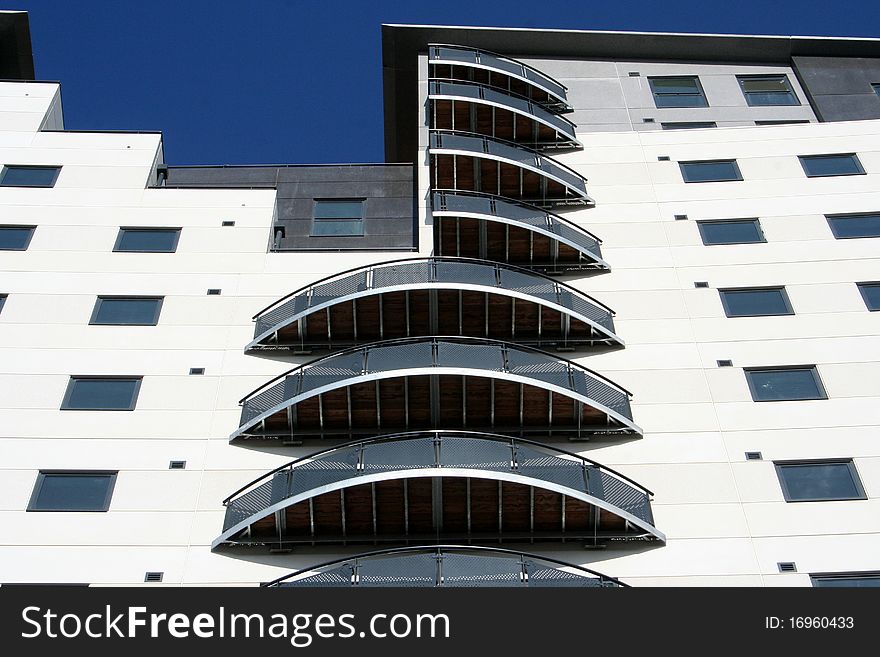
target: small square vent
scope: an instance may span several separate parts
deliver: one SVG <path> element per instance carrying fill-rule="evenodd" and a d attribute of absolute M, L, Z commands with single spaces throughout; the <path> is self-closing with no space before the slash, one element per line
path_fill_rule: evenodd
<path fill-rule="evenodd" d="M 217 288 L 207 289 L 207 295 L 220 295 L 221 293 L 221 289 Z"/>
<path fill-rule="evenodd" d="M 694 282 L 694 287 L 697 288 L 707 288 L 709 287 L 709 283 L 705 281 L 696 281 L 698 282 Z"/>
<path fill-rule="evenodd" d="M 745 455 L 746 460 L 762 460 L 762 453 L 760 452 L 746 452 Z"/>
<path fill-rule="evenodd" d="M 205 368 L 195 367 L 194 368 L 190 368 L 189 373 L 191 375 L 204 375 L 205 373 Z"/>
<path fill-rule="evenodd" d="M 145 575 L 144 582 L 162 582 L 164 573 L 162 572 L 146 572 Z"/>
<path fill-rule="evenodd" d="M 186 467 L 186 461 L 170 461 L 169 465 L 169 469 L 185 469 Z"/>
<path fill-rule="evenodd" d="M 643 123 L 655 123 L 655 119 L 653 118 L 647 117 L 649 118 L 643 118 Z"/>
<path fill-rule="evenodd" d="M 688 215 L 684 214 L 674 214 L 674 219 L 678 221 L 683 220 L 688 220 Z"/>
<path fill-rule="evenodd" d="M 670 161 L 670 156 L 658 156 L 657 160 L 660 161 Z"/>
<path fill-rule="evenodd" d="M 221 226 L 226 227 L 231 227 L 235 226 L 235 221 L 233 220 L 226 220 L 222 221 Z"/>
<path fill-rule="evenodd" d="M 718 367 L 732 367 L 733 363 L 732 364 L 732 360 L 726 359 L 728 360 L 717 360 L 716 362 Z"/>
<path fill-rule="evenodd" d="M 796 565 L 794 562 L 778 562 L 778 568 L 780 573 L 797 572 Z"/>
<path fill-rule="evenodd" d="M 629 77 L 640 77 L 640 72 L 635 71 L 631 71 L 627 73 Z"/>

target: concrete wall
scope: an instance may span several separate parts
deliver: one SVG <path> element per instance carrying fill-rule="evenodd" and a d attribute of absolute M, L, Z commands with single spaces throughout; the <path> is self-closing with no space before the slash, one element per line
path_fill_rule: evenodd
<path fill-rule="evenodd" d="M 169 167 L 166 186 L 191 188 L 232 187 L 277 189 L 276 222 L 266 240 L 274 251 L 362 250 L 411 251 L 417 249 L 418 239 L 415 230 L 414 171 L 411 165 L 378 164 L 374 165 L 356 165 L 235 167 Z M 313 206 L 316 199 L 364 199 L 364 236 L 312 236 Z M 274 239 L 279 226 L 285 236 L 279 240 Z"/>
<path fill-rule="evenodd" d="M 880 59 L 876 58 L 794 56 L 792 60 L 795 68 L 803 83 L 822 121 L 842 121 L 880 118 L 880 98 L 874 91 L 871 84 L 880 84 Z"/>

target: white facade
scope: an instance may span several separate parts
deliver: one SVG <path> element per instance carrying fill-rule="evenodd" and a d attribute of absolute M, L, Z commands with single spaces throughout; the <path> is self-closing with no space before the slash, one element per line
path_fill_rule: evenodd
<path fill-rule="evenodd" d="M 565 216 L 600 236 L 611 273 L 565 279 L 617 311 L 616 328 L 626 349 L 575 358 L 633 392 L 633 414 L 645 437 L 563 445 L 624 473 L 653 491 L 655 524 L 668 537 L 665 545 L 584 550 L 575 545 L 524 548 L 593 568 L 635 586 L 809 586 L 809 573 L 880 570 L 880 314 L 868 312 L 855 282 L 880 280 L 880 257 L 875 239 L 835 240 L 824 215 L 880 211 L 880 120 L 674 131 L 578 132 L 585 149 L 555 157 L 585 176 L 597 207 L 566 212 Z M 242 353 L 253 334 L 251 315 L 291 291 L 332 273 L 395 257 L 386 253 L 269 253 L 275 198 L 274 190 L 149 188 L 163 148 L 158 134 L 50 132 L 40 128 L 61 128 L 58 86 L 53 84 L 0 82 L 0 163 L 62 166 L 52 189 L 0 188 L 1 223 L 38 226 L 27 251 L 2 251 L 0 293 L 9 295 L 0 315 L 0 527 L 0 582 L 79 582 L 105 586 L 142 583 L 145 571 L 163 571 L 165 585 L 254 585 L 358 548 L 302 548 L 288 554 L 224 554 L 209 550 L 223 525 L 223 499 L 240 486 L 316 447 L 287 447 L 259 450 L 228 443 L 239 422 L 239 398 L 306 358 L 253 357 Z M 852 457 L 868 500 L 790 503 L 784 500 L 773 461 Z M 52 470 L 119 470 L 108 513 L 26 512 L 38 472 Z M 743 367 L 816 364 L 829 399 L 770 403 L 752 402 Z M 61 411 L 60 407 L 70 375 L 143 375 L 135 411 Z M 97 295 L 164 295 L 159 325 L 129 327 L 88 325 Z M 785 285 L 794 316 L 727 318 L 717 288 Z M 181 227 L 180 242 L 174 254 L 113 253 L 119 226 Z M 767 243 L 704 247 L 696 220 L 759 217 Z M 856 152 L 867 175 L 807 179 L 797 155 Z M 744 181 L 684 184 L 678 161 L 736 158 Z M 429 177 L 422 140 L 419 195 L 422 255 L 430 255 Z M 778 562 L 796 562 L 798 573 L 779 573 Z M 186 470 L 168 470 L 171 460 L 186 460 Z M 745 452 L 762 452 L 763 460 L 746 461 Z M 205 367 L 204 376 L 188 375 L 191 367 Z"/>

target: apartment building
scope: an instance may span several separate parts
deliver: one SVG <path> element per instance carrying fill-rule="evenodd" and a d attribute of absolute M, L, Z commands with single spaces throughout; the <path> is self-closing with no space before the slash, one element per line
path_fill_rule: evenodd
<path fill-rule="evenodd" d="M 386 162 L 378 164 L 184 167 L 164 162 L 161 133 L 65 131 L 58 83 L 35 82 L 26 13 L 0 13 L 3 79 L 0 83 L 0 337 L 2 516 L 0 583 L 333 586 L 868 586 L 880 584 L 880 314 L 880 71 L 880 40 L 383 25 Z"/>

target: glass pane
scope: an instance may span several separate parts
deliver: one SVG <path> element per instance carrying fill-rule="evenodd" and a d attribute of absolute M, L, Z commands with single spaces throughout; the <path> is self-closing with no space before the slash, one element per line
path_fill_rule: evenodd
<path fill-rule="evenodd" d="M 753 290 L 721 291 L 726 313 L 728 317 L 747 316 L 780 315 L 792 314 L 782 289 L 768 289 L 764 290 Z"/>
<path fill-rule="evenodd" d="M 695 78 L 685 77 L 679 78 L 653 78 L 649 81 L 655 93 L 660 94 L 700 94 L 700 89 Z"/>
<path fill-rule="evenodd" d="M 816 156 L 802 157 L 801 160 L 808 176 L 827 176 L 860 174 L 862 171 L 854 155 L 830 155 L 828 156 Z"/>
<path fill-rule="evenodd" d="M 664 130 L 691 129 L 712 128 L 717 127 L 715 122 L 674 122 L 670 123 L 661 123 L 661 128 Z"/>
<path fill-rule="evenodd" d="M 717 162 L 703 162 L 681 163 L 684 178 L 686 182 L 729 181 L 740 179 L 738 170 L 734 161 L 719 161 Z"/>
<path fill-rule="evenodd" d="M 349 219 L 362 217 L 362 213 L 363 201 L 316 201 L 314 218 L 319 219 L 327 218 L 330 219 L 336 218 Z"/>
<path fill-rule="evenodd" d="M 139 230 L 123 229 L 116 250 L 121 251 L 150 252 L 175 252 L 176 245 L 179 229 L 161 229 Z"/>
<path fill-rule="evenodd" d="M 109 486 L 112 480 L 112 475 L 49 474 L 45 474 L 42 478 L 37 498 L 31 508 L 38 509 L 51 510 L 104 511 Z"/>
<path fill-rule="evenodd" d="M 880 83 L 875 83 L 877 84 L 872 84 L 872 87 L 875 93 L 879 96 L 880 96 Z"/>
<path fill-rule="evenodd" d="M 813 578 L 813 586 L 826 588 L 839 587 L 854 587 L 867 588 L 880 587 L 880 575 L 866 575 L 864 576 L 832 577 L 817 577 Z"/>
<path fill-rule="evenodd" d="M 5 186 L 28 186 L 51 187 L 56 179 L 59 167 L 6 167 L 3 173 L 2 181 L 0 181 L 0 185 Z"/>
<path fill-rule="evenodd" d="M 703 107 L 707 106 L 706 99 L 700 94 L 683 94 L 681 95 L 655 95 L 655 104 L 658 108 L 681 107 Z"/>
<path fill-rule="evenodd" d="M 774 76 L 772 77 L 750 78 L 744 78 L 740 80 L 741 85 L 744 91 L 748 93 L 753 92 L 767 92 L 786 93 L 791 91 L 785 76 Z"/>
<path fill-rule="evenodd" d="M 782 369 L 778 370 L 756 370 L 748 371 L 747 375 L 751 383 L 755 401 L 778 400 L 824 399 L 824 395 L 820 388 L 812 369 Z"/>
<path fill-rule="evenodd" d="M 8 295 L 0 295 L 0 312 L 2 312 L 3 307 L 4 307 L 7 296 Z"/>
<path fill-rule="evenodd" d="M 73 379 L 72 388 L 65 408 L 76 409 L 128 409 L 132 407 L 139 380 L 135 379 Z"/>
<path fill-rule="evenodd" d="M 313 225 L 312 236 L 363 236 L 363 222 L 359 219 L 354 220 L 316 219 Z"/>
<path fill-rule="evenodd" d="M 762 92 L 760 93 L 754 92 L 746 94 L 747 101 L 750 106 L 778 106 L 782 105 L 789 106 L 800 104 L 794 94 L 790 92 L 779 93 L 773 92 Z"/>
<path fill-rule="evenodd" d="M 872 283 L 868 284 L 860 284 L 859 288 L 866 305 L 868 309 L 873 311 L 880 310 L 880 283 Z"/>
<path fill-rule="evenodd" d="M 34 229 L 31 227 L 0 227 L 0 249 L 7 250 L 22 250 L 26 249 Z"/>
<path fill-rule="evenodd" d="M 861 493 L 854 481 L 850 467 L 848 463 L 819 463 L 817 464 L 789 465 L 779 466 L 790 500 L 839 499 L 849 499 L 861 497 Z"/>
<path fill-rule="evenodd" d="M 763 238 L 757 220 L 748 220 L 746 221 L 729 221 L 707 222 L 698 224 L 705 245 L 749 243 L 762 242 Z"/>
<path fill-rule="evenodd" d="M 874 214 L 872 215 L 866 215 L 843 217 L 829 217 L 829 222 L 833 233 L 836 238 L 849 238 L 876 237 L 880 236 L 880 214 Z"/>
<path fill-rule="evenodd" d="M 105 298 L 98 301 L 98 308 L 93 323 L 100 324 L 121 324 L 152 325 L 156 323 L 156 317 L 160 301 L 156 299 L 115 299 Z"/>

